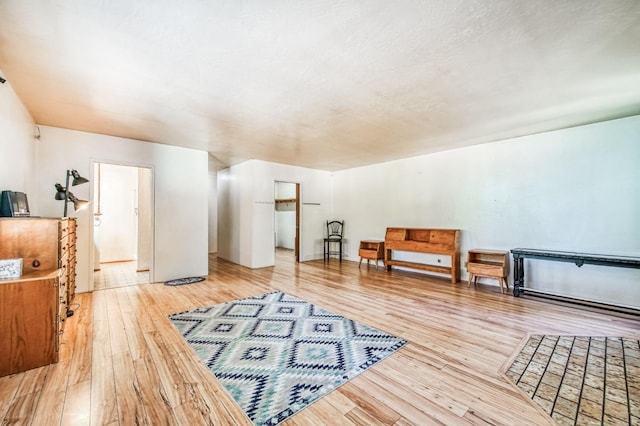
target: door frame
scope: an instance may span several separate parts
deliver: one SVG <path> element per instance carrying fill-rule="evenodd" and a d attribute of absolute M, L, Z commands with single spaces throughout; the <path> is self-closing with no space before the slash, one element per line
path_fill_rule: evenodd
<path fill-rule="evenodd" d="M 294 254 L 296 263 L 300 263 L 300 188 L 301 184 L 296 182 L 296 195 L 295 210 L 296 214 L 295 221 L 295 233 Z"/>
<path fill-rule="evenodd" d="M 137 168 L 145 168 L 151 170 L 150 181 L 151 198 L 150 203 L 150 219 L 151 233 L 150 237 L 151 251 L 149 263 L 149 283 L 155 282 L 155 256 L 156 252 L 155 241 L 155 166 L 151 164 L 121 161 L 116 161 L 105 159 L 91 158 L 90 169 L 90 176 L 95 176 L 95 168 L 98 163 Z M 94 241 L 93 208 L 92 206 L 91 219 L 92 222 L 90 227 L 89 236 L 91 250 L 89 250 L 89 263 L 92 273 L 89 274 L 89 284 L 88 288 L 89 292 L 94 291 L 94 275 L 93 271 L 95 259 L 94 246 L 93 248 Z M 90 200 L 95 204 L 97 194 L 93 194 L 95 185 L 90 186 Z"/>
<path fill-rule="evenodd" d="M 286 183 L 295 185 L 295 226 L 294 249 L 295 262 L 300 263 L 301 227 L 302 220 L 301 219 L 301 184 L 302 183 L 283 179 L 274 179 L 273 186 L 274 184 L 274 206 L 275 204 L 275 190 L 277 183 Z M 276 248 L 275 233 L 275 220 L 276 210 L 274 207 L 273 212 L 272 222 L 274 225 L 274 236 L 273 253 L 274 265 L 275 263 L 275 252 Z"/>

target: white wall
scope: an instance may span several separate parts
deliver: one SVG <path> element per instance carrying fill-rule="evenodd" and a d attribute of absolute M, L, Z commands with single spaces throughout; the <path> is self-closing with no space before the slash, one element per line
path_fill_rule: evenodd
<path fill-rule="evenodd" d="M 208 169 L 208 225 L 209 229 L 208 236 L 208 249 L 209 253 L 216 253 L 218 250 L 218 212 L 217 179 L 217 173 L 220 168 L 219 162 L 209 154 Z"/>
<path fill-rule="evenodd" d="M 250 166 L 249 161 L 218 172 L 218 257 L 245 266 L 251 266 L 251 247 L 252 183 Z"/>
<path fill-rule="evenodd" d="M 275 182 L 275 186 L 274 190 L 276 199 L 296 199 L 296 184 L 288 182 Z"/>
<path fill-rule="evenodd" d="M 287 203 L 276 203 L 275 208 L 275 244 L 277 248 L 295 249 L 295 233 L 296 223 L 295 202 L 289 202 Z M 275 199 L 296 199 L 296 184 L 285 182 L 275 182 Z"/>
<path fill-rule="evenodd" d="M 137 271 L 149 271 L 151 266 L 153 232 L 152 228 L 153 222 L 153 214 L 152 210 L 153 198 L 152 193 L 153 189 L 152 174 L 152 170 L 148 168 L 137 168 L 138 178 L 138 194 L 137 237 Z"/>
<path fill-rule="evenodd" d="M 137 193 L 138 189 L 138 168 L 111 164 L 101 163 L 101 177 L 100 181 L 101 191 L 101 205 L 100 246 L 99 246 L 101 262 L 109 262 L 131 260 L 136 259 L 137 243 L 137 229 L 135 210 Z M 95 201 L 93 205 L 97 209 Z"/>
<path fill-rule="evenodd" d="M 508 249 L 519 247 L 640 256 L 640 116 L 539 134 L 334 173 L 333 183 L 335 216 L 346 219 L 345 229 L 351 239 L 384 238 L 386 226 L 405 226 L 461 229 L 462 266 L 469 248 Z M 640 270 L 585 265 L 581 268 L 569 264 L 526 260 L 527 286 L 576 297 L 583 297 L 608 303 L 640 307 Z M 348 250 L 349 258 L 356 259 L 358 246 L 352 243 Z"/>
<path fill-rule="evenodd" d="M 274 182 L 279 181 L 301 183 L 301 238 L 300 261 L 322 258 L 323 225 L 330 212 L 330 173 L 323 171 L 255 160 L 251 160 L 221 171 L 218 175 L 219 236 L 218 247 L 218 257 L 252 268 L 271 266 L 275 264 L 274 233 Z"/>
<path fill-rule="evenodd" d="M 35 123 L 26 109 L 15 93 L 9 81 L 0 85 L 0 190 L 7 190 L 18 191 L 27 193 L 31 214 L 38 215 L 38 200 L 35 194 L 35 178 L 37 170 L 35 160 Z M 0 69 L 0 75 L 3 75 Z"/>
<path fill-rule="evenodd" d="M 276 205 L 275 216 L 275 246 L 279 248 L 291 249 L 295 249 L 295 221 L 296 217 L 295 210 L 295 203 L 279 203 Z"/>
<path fill-rule="evenodd" d="M 37 183 L 37 192 L 42 204 L 40 213 L 44 216 L 60 216 L 62 209 L 61 202 L 53 199 L 54 192 L 53 185 L 63 179 L 66 169 L 77 169 L 82 176 L 92 176 L 94 161 L 153 168 L 154 228 L 154 281 L 164 281 L 176 278 L 208 274 L 207 245 L 207 152 L 190 149 L 51 127 L 42 126 L 37 158 L 40 171 Z M 92 235 L 92 208 L 78 212 L 78 292 L 88 291 L 93 269 L 90 264 Z M 93 199 L 91 192 L 92 185 L 75 186 L 74 192 L 80 199 Z"/>

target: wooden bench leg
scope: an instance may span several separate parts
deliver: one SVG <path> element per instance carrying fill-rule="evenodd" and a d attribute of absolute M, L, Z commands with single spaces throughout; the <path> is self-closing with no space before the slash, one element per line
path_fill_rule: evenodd
<path fill-rule="evenodd" d="M 500 288 L 501 293 L 504 294 L 503 285 L 503 279 L 501 276 L 499 279 L 498 277 Z"/>
<path fill-rule="evenodd" d="M 509 286 L 508 279 L 505 275 L 504 279 L 506 290 L 509 291 Z"/>
<path fill-rule="evenodd" d="M 473 276 L 473 274 L 469 273 L 468 280 L 468 288 L 470 288 L 471 283 Z"/>
<path fill-rule="evenodd" d="M 360 269 L 363 258 L 361 257 L 360 256 L 359 269 Z"/>

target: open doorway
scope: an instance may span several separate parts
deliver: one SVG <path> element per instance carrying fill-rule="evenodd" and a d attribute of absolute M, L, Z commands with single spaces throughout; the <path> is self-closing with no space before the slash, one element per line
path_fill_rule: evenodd
<path fill-rule="evenodd" d="M 96 162 L 94 166 L 94 286 L 94 290 L 104 289 L 152 282 L 153 278 L 152 269 L 152 170 L 148 168 Z"/>
<path fill-rule="evenodd" d="M 275 243 L 276 259 L 280 256 L 289 254 L 293 256 L 296 262 L 300 262 L 300 183 L 294 183 L 276 181 L 274 190 L 275 198 L 275 212 L 274 216 L 275 224 Z"/>

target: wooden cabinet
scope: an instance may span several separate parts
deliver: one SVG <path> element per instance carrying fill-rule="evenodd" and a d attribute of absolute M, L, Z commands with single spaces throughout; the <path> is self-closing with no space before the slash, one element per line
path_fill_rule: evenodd
<path fill-rule="evenodd" d="M 361 240 L 359 247 L 359 252 L 360 260 L 359 267 L 360 267 L 363 259 L 367 259 L 367 265 L 369 265 L 370 260 L 374 260 L 376 265 L 376 271 L 378 267 L 378 260 L 383 260 L 383 268 L 384 266 L 384 241 L 374 240 Z"/>
<path fill-rule="evenodd" d="M 0 259 L 23 258 L 23 273 L 20 278 L 0 279 L 0 363 L 0 376 L 58 362 L 59 340 L 63 332 L 70 305 L 75 294 L 76 246 L 76 218 L 2 218 L 0 222 Z"/>
<path fill-rule="evenodd" d="M 58 362 L 59 340 L 63 327 L 59 297 L 59 269 L 26 273 L 19 279 L 0 279 L 0 286 L 0 362 L 0 377 Z M 63 310 L 62 315 L 67 313 Z"/>
<path fill-rule="evenodd" d="M 474 249 L 468 251 L 467 264 L 467 270 L 469 275 L 468 282 L 468 288 L 473 278 L 475 285 L 478 277 L 486 277 L 498 279 L 500 286 L 501 293 L 504 293 L 503 286 L 503 279 L 507 290 L 509 289 L 507 277 L 507 252 L 490 250 Z"/>

